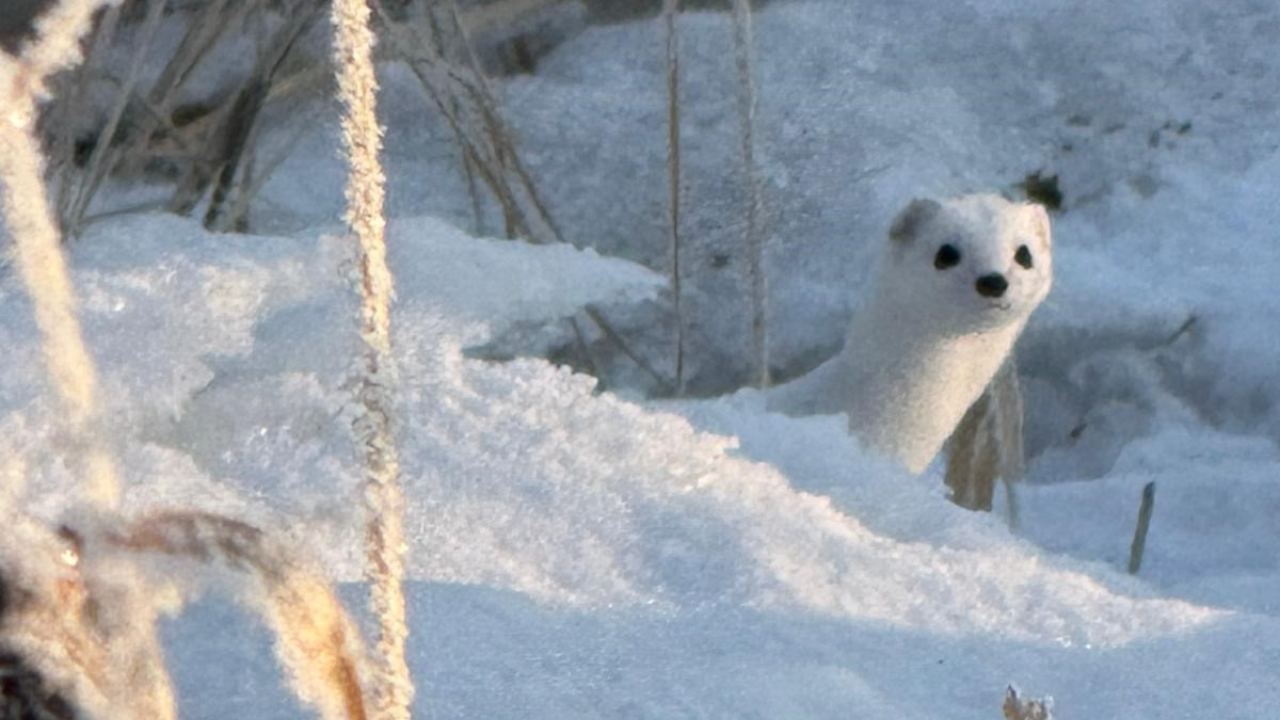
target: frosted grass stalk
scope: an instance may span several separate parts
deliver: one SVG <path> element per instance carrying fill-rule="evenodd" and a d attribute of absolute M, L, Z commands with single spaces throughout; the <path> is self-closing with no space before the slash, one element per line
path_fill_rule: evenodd
<path fill-rule="evenodd" d="M 56 72 L 74 67 L 83 61 L 79 40 L 91 29 L 94 13 L 101 7 L 118 4 L 120 0 L 61 0 L 40 15 L 35 24 L 36 40 L 24 47 L 17 63 L 21 68 L 18 79 L 21 88 L 5 84 L 15 90 L 15 95 L 22 95 L 30 100 L 31 120 L 34 121 L 35 104 L 46 97 L 45 81 Z"/>
<path fill-rule="evenodd" d="M 371 601 L 378 624 L 373 717 L 388 720 L 408 720 L 414 690 L 405 658 L 405 646 L 408 632 L 403 587 L 405 544 L 403 533 L 403 493 L 399 483 L 399 459 L 393 435 L 390 384 L 396 379 L 390 343 L 390 305 L 394 287 L 386 258 L 384 204 L 384 177 L 379 158 L 382 132 L 376 117 L 376 82 L 372 54 L 374 39 L 367 0 L 333 0 L 331 7 L 338 92 L 345 110 L 342 121 L 342 135 L 349 162 L 346 220 L 359 245 L 359 289 L 361 300 L 362 373 L 357 392 L 361 410 L 354 427 L 364 452 L 366 500 L 370 515 L 366 533 L 367 571 L 371 586 Z"/>
<path fill-rule="evenodd" d="M 0 54 L 0 88 L 6 93 L 0 127 L 0 182 L 5 223 L 13 240 L 16 264 L 31 298 L 40 335 L 44 364 L 61 403 L 63 420 L 74 446 L 72 461 L 80 472 L 88 500 L 101 509 L 112 509 L 119 503 L 120 487 L 115 460 L 103 439 L 97 396 L 97 371 L 84 343 L 60 232 L 43 183 L 45 161 L 36 127 L 39 103 L 47 97 L 47 78 L 82 61 L 80 39 L 90 28 L 95 10 L 109 3 L 98 0 L 65 0 L 54 5 L 36 22 L 36 37 L 17 58 Z M 80 642 L 55 642 L 56 647 L 77 647 L 85 651 L 77 657 L 102 680 L 109 676 L 128 689 L 112 703 L 112 711 L 123 717 L 171 720 L 177 716 L 169 677 L 159 658 L 159 645 L 148 620 L 127 637 L 135 646 L 111 663 L 92 661 L 93 650 L 105 651 L 96 634 L 53 634 L 64 641 L 76 637 Z M 70 631 L 79 627 L 57 612 L 61 607 L 36 603 L 37 611 L 53 611 L 54 626 Z M 104 609 L 97 617 L 110 624 L 115 614 Z"/>
<path fill-rule="evenodd" d="M 0 183 L 3 187 L 3 209 L 6 225 L 13 239 L 16 264 L 32 299 L 45 365 L 62 406 L 64 421 L 77 449 L 75 462 L 83 476 L 89 501 L 108 509 L 119 503 L 120 487 L 115 461 L 100 433 L 96 367 L 85 345 L 77 311 L 77 304 L 61 245 L 62 240 L 43 182 L 45 162 L 36 129 L 38 104 L 46 95 L 46 80 L 55 72 L 72 67 L 82 60 L 79 40 L 90 28 L 94 11 L 108 3 L 101 0 L 65 0 L 54 5 L 36 23 L 37 36 L 17 58 L 0 54 L 0 86 L 5 94 L 0 129 Z"/>

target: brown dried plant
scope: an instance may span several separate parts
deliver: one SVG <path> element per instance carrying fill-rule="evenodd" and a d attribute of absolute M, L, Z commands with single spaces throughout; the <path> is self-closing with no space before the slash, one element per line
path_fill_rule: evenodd
<path fill-rule="evenodd" d="M 1003 715 L 1006 720 L 1052 720 L 1052 699 L 1041 700 L 1032 698 L 1022 698 L 1015 687 L 1009 686 L 1006 690 L 1005 698 L 1002 708 Z"/>
<path fill-rule="evenodd" d="M 364 657 L 355 627 L 327 581 L 296 558 L 281 540 L 238 520 L 192 510 L 155 513 L 135 521 L 99 516 L 55 529 L 12 511 L 3 520 L 13 530 L 12 544 L 0 554 L 0 668 L 21 668 L 31 677 L 23 692 L 6 690 L 3 703 L 44 709 L 21 717 L 71 717 L 147 719 L 176 718 L 173 694 L 154 626 L 158 617 L 178 611 L 184 598 L 199 588 L 230 588 L 241 603 L 261 617 L 276 636 L 276 652 L 296 694 L 327 720 L 363 720 L 368 717 L 361 680 Z"/>
<path fill-rule="evenodd" d="M 91 503 L 74 521 L 51 527 L 17 509 L 25 472 L 20 460 L 6 459 L 0 473 L 7 486 L 0 495 L 0 524 L 7 528 L 0 545 L 0 699 L 6 717 L 37 718 L 124 718 L 128 720 L 169 720 L 176 717 L 174 696 L 156 629 L 159 616 L 176 611 L 194 587 L 225 587 L 265 620 L 276 636 L 276 651 L 296 693 L 328 720 L 369 718 L 362 680 L 364 661 L 357 631 L 326 579 L 298 559 L 281 539 L 236 519 L 186 509 L 127 519 L 117 512 L 120 493 L 113 457 L 100 430 L 94 364 L 84 344 L 60 233 L 42 183 L 44 159 L 34 128 L 49 76 L 81 61 L 80 40 L 103 1 L 60 0 L 39 20 L 36 39 L 17 56 L 0 54 L 0 95 L 7 103 L 0 124 L 0 173 L 6 229 L 12 237 L 21 277 L 33 301 L 47 368 L 80 458 L 76 465 Z M 377 128 L 370 103 L 356 108 L 367 112 L 362 130 L 374 137 L 373 160 L 353 171 L 352 193 L 367 198 L 382 193 L 376 158 Z M 353 204 L 353 217 L 363 209 L 371 212 L 358 218 L 381 232 L 381 204 Z M 357 69 L 357 89 L 371 95 L 371 66 Z M 352 36 L 339 32 L 339 60 L 352 46 Z M 383 262 L 383 307 L 390 292 L 389 276 Z M 359 2 L 336 3 L 335 20 Z M 372 38 L 354 38 L 368 50 Z M 399 549 L 397 537 L 388 536 L 389 546 Z M 378 705 L 385 708 L 384 687 Z"/>
<path fill-rule="evenodd" d="M 502 212 L 505 236 L 538 244 L 566 242 L 566 238 L 554 219 L 519 151 L 516 135 L 504 115 L 499 98 L 485 74 L 473 48 L 468 29 L 479 22 L 473 14 L 469 19 L 455 0 L 421 1 L 426 11 L 407 21 L 397 20 L 387 7 L 387 0 L 371 0 L 382 28 L 390 42 L 391 54 L 405 62 L 418 79 L 432 105 L 446 121 L 460 150 L 462 169 L 471 194 L 478 232 L 482 217 L 481 202 L 474 179 L 477 175 Z M 627 342 L 598 307 L 588 306 L 582 312 L 603 338 L 651 378 L 661 395 L 676 394 L 678 384 L 669 380 Z M 536 3 L 497 3 L 508 18 L 532 8 Z M 588 357 L 584 333 L 577 318 L 571 318 L 570 325 Z"/>
<path fill-rule="evenodd" d="M 1017 507 L 1014 486 L 1023 479 L 1025 468 L 1023 441 L 1023 403 L 1015 359 L 1010 356 L 1002 366 L 986 390 L 966 413 L 947 442 L 948 456 L 945 481 L 951 492 L 951 500 L 959 506 L 972 510 L 991 511 L 993 503 L 996 479 L 1002 480 L 1006 490 L 1010 526 L 1017 527 Z"/>

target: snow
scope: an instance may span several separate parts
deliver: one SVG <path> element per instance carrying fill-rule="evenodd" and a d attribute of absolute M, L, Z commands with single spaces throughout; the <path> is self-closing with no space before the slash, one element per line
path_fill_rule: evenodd
<path fill-rule="evenodd" d="M 553 214 L 581 249 L 488 239 L 474 229 L 450 141 L 404 69 L 385 67 L 391 266 L 396 278 L 397 418 L 408 504 L 411 645 L 419 717 L 851 717 L 996 718 L 1006 684 L 1053 698 L 1060 718 L 1268 718 L 1280 707 L 1280 381 L 1277 377 L 1280 247 L 1277 63 L 1264 40 L 1280 10 L 1255 3 L 939 3 L 923 0 L 876 6 L 815 0 L 772 4 L 758 15 L 762 158 L 768 180 L 773 354 L 793 373 L 836 351 L 865 273 L 865 261 L 892 216 L 911 196 L 1006 189 L 1039 168 L 1060 175 L 1067 208 L 1055 218 L 1055 287 L 1019 347 L 1028 411 L 1029 484 L 1019 488 L 1020 525 L 948 504 L 937 468 L 913 478 L 856 446 L 839 416 L 789 418 L 768 412 L 754 390 L 704 400 L 642 401 L 636 386 L 600 393 L 594 379 L 540 359 L 573 337 L 565 320 L 587 305 L 602 306 L 646 357 L 667 358 L 662 36 L 652 21 L 588 29 L 544 60 L 535 75 L 505 81 L 505 101 Z M 127 479 L 126 512 L 178 506 L 215 510 L 284 530 L 339 580 L 351 608 L 363 608 L 357 471 L 349 430 L 355 316 L 349 247 L 336 228 L 342 189 L 331 108 L 317 106 L 266 136 L 272 148 L 293 147 L 250 216 L 257 235 L 210 235 L 189 219 L 142 213 L 96 222 L 70 252 L 89 345 L 100 364 L 113 437 Z M 731 389 L 745 377 L 747 331 L 728 17 L 692 12 L 682 19 L 693 370 L 700 392 Z M 265 630 L 211 597 L 164 626 L 184 717 L 293 718 L 304 714 L 283 688 Z M 57 518 L 74 500 L 26 298 L 15 277 L 0 270 L 0 450 L 27 463 L 24 491 L 2 496 L 41 518 Z M 1157 482 L 1154 518 L 1140 575 L 1124 574 L 1139 495 L 1147 481 Z M 493 363 L 475 354 L 521 354 Z"/>

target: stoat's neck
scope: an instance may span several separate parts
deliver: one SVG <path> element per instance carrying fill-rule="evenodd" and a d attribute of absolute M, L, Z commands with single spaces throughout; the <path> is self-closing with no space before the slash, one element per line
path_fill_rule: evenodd
<path fill-rule="evenodd" d="M 869 446 L 897 458 L 913 473 L 921 472 L 930 464 L 972 403 L 981 395 L 1011 350 L 1025 320 L 988 332 L 960 335 L 948 334 L 925 317 L 906 317 L 913 304 L 897 302 L 879 296 L 871 299 L 856 315 L 841 358 L 842 387 L 851 429 Z"/>

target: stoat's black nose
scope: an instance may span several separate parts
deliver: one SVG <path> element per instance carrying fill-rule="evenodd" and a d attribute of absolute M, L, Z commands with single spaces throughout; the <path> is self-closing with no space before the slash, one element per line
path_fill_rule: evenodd
<path fill-rule="evenodd" d="M 1008 281 L 1002 274 L 996 273 L 992 273 L 978 278 L 976 282 L 976 288 L 978 293 L 984 297 L 995 298 L 1002 297 L 1008 287 Z"/>

